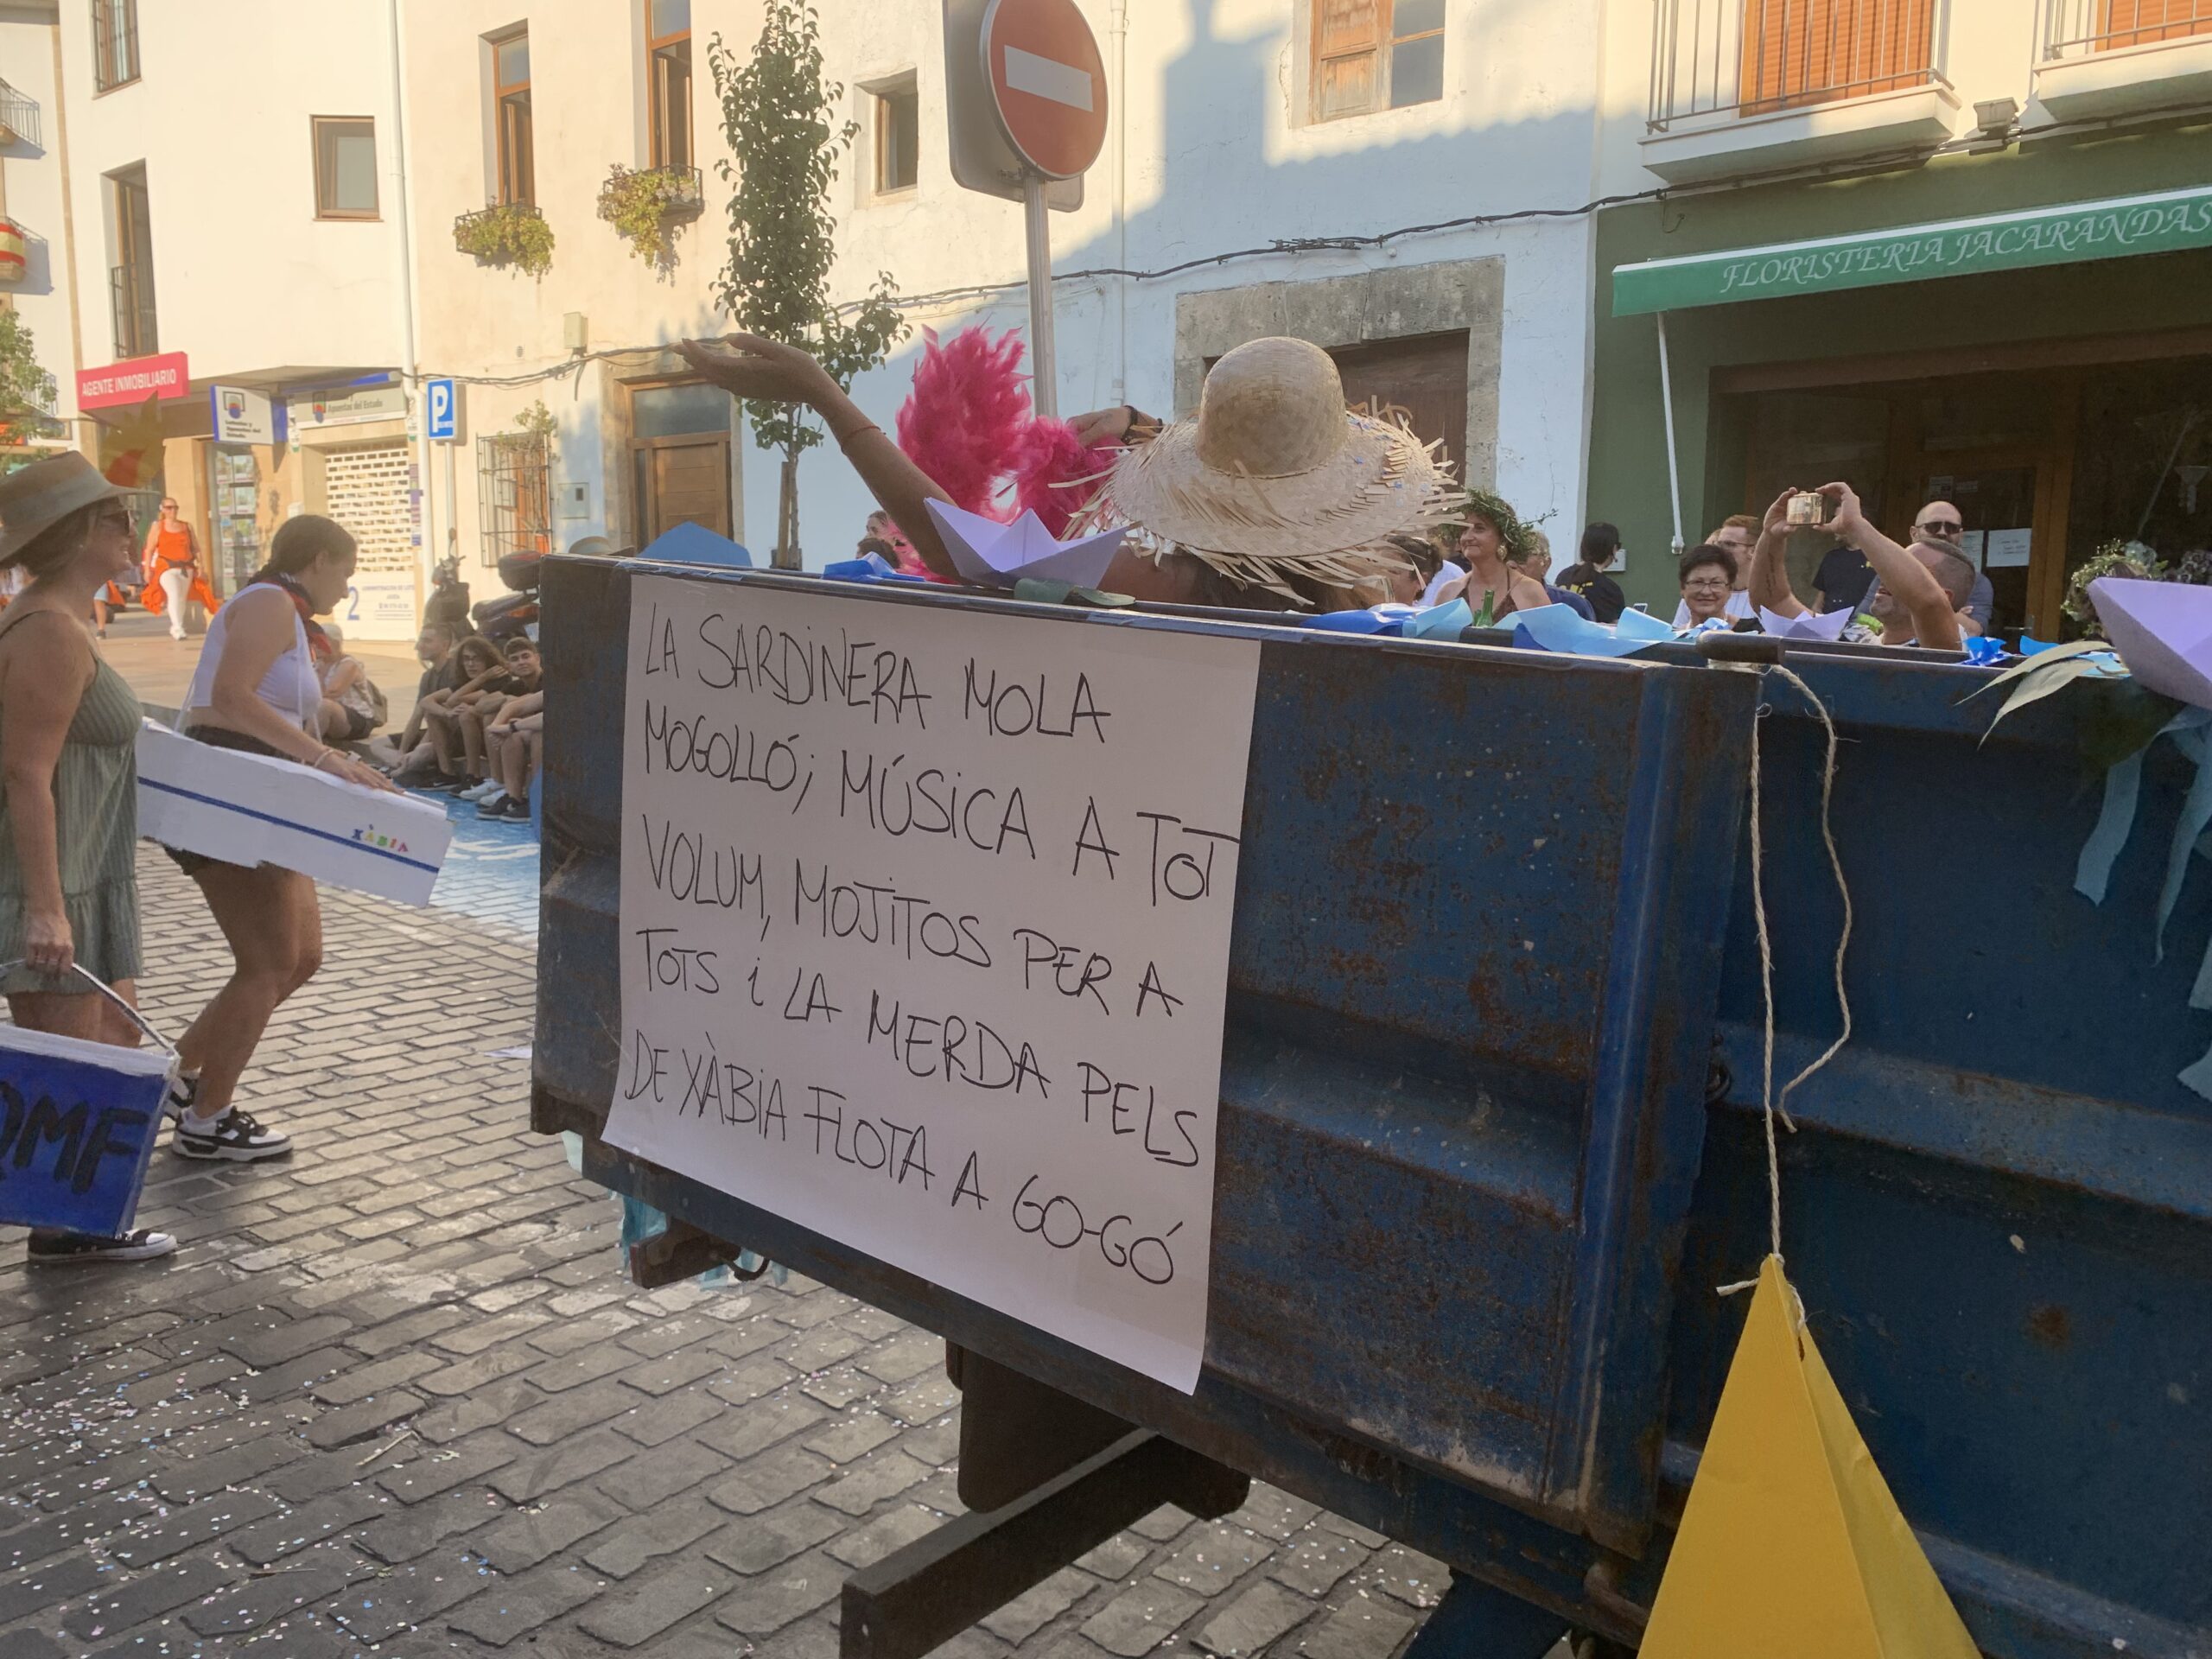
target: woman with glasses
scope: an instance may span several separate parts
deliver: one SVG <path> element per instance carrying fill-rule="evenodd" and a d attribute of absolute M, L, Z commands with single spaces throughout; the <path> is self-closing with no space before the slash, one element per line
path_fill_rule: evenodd
<path fill-rule="evenodd" d="M 1728 615 L 1735 576 L 1735 563 L 1726 550 L 1707 543 L 1685 552 L 1678 567 L 1682 610 L 1688 619 L 1687 623 L 1678 615 L 1676 626 L 1695 627 L 1716 620 L 1726 625 L 1733 620 Z"/>
<path fill-rule="evenodd" d="M 97 594 L 134 563 L 132 523 L 120 493 L 80 454 L 35 462 L 0 481 L 0 568 L 22 569 L 31 579 L 0 619 L 0 963 L 16 963 L 0 979 L 16 1026 L 120 1046 L 136 1046 L 138 1030 L 73 968 L 79 963 L 134 1007 L 141 947 L 135 859 L 138 700 L 120 676 L 102 660 L 85 626 Z M 35 1229 L 28 1248 L 33 1264 L 149 1259 L 174 1252 L 175 1238 L 142 1230 L 110 1238 Z"/>
<path fill-rule="evenodd" d="M 205 583 L 199 570 L 199 551 L 194 529 L 181 518 L 176 499 L 166 496 L 161 500 L 159 517 L 149 529 L 143 550 L 143 563 L 149 606 L 158 594 L 168 618 L 169 635 L 175 641 L 187 638 L 184 621 L 187 601 L 199 588 L 206 603 Z"/>

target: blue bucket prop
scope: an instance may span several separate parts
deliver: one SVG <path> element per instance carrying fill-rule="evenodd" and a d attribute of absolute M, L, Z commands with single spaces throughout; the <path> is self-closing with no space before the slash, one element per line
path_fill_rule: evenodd
<path fill-rule="evenodd" d="M 176 1062 L 175 1049 L 127 1003 L 84 968 L 73 969 L 126 1012 L 163 1052 L 157 1054 L 10 1026 L 0 1026 L 0 1223 L 113 1237 L 130 1231 L 162 1123 L 163 1102 Z"/>

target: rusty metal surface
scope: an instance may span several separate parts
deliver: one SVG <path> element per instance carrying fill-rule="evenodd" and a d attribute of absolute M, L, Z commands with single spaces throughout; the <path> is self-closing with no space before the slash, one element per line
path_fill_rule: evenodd
<path fill-rule="evenodd" d="M 1665 1292 L 1695 1168 L 1717 966 L 1717 923 L 1731 866 L 1753 688 L 1738 676 L 1442 646 L 1345 641 L 1265 627 L 1232 949 L 1208 1368 L 1242 1389 L 1286 1403 L 1344 1440 L 1440 1471 L 1630 1548 L 1647 1531 L 1656 1477 Z M 619 992 L 613 931 L 627 575 L 620 568 L 571 563 L 548 575 L 549 747 L 545 811 L 544 1002 L 535 1071 L 551 1095 L 594 1103 L 611 1092 Z M 973 605 L 1081 627 L 1081 614 L 894 588 L 858 590 L 882 603 Z M 1251 632 L 1211 619 L 1163 619 L 1160 626 Z"/>
<path fill-rule="evenodd" d="M 1116 1414 L 1333 1508 L 1618 1642 L 1632 1642 L 1742 1314 L 1709 1287 L 1745 1276 L 1763 1248 L 1766 1197 L 1757 1120 L 1758 972 L 1739 825 L 1751 678 L 1662 650 L 1669 667 L 1270 633 L 1263 666 L 1231 970 L 1209 1364 L 1187 1399 L 691 1182 L 591 1148 L 594 1172 L 714 1233 L 779 1257 Z M 1987 672 L 1932 661 L 1791 651 L 1847 731 L 1835 815 L 1857 904 L 1853 1047 L 1792 1101 L 1804 1131 L 1784 1145 L 1788 1254 L 1832 1370 L 1979 1640 L 2001 1659 L 2212 1654 L 2212 1548 L 2193 1520 L 2212 1511 L 2212 1109 L 2173 1080 L 2212 1039 L 2186 999 L 2212 918 L 2212 881 L 2191 876 L 2159 963 L 2150 950 L 2151 909 L 2186 774 L 2161 753 L 2146 770 L 2139 829 L 2101 910 L 2070 890 L 2103 760 L 2158 712 L 2129 687 L 2088 686 L 2012 717 L 1986 744 Z M 535 1121 L 590 1129 L 612 1086 L 623 594 L 606 574 L 555 573 L 547 641 L 556 712 L 574 711 L 549 754 L 545 977 Z M 1830 962 L 1840 913 L 1818 842 L 1817 729 L 1779 689 L 1763 734 L 1781 1076 L 1817 1052 L 1836 1029 Z M 1707 1118 L 1700 1089 L 1716 1029 L 1736 1081 Z M 1662 1442 L 1675 1488 L 1654 1488 Z"/>

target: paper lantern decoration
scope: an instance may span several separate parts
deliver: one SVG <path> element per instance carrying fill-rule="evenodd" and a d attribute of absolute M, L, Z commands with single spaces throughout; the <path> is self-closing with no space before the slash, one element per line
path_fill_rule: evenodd
<path fill-rule="evenodd" d="M 1766 1258 L 1640 1651 L 1641 1659 L 1979 1659 L 1976 1648 L 1861 1439 L 1808 1332 L 1802 1329 L 1777 1255 Z"/>

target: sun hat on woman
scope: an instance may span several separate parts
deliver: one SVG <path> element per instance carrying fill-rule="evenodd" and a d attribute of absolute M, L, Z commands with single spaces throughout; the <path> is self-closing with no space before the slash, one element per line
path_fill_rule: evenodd
<path fill-rule="evenodd" d="M 1220 358 L 1206 377 L 1197 416 L 1170 424 L 1149 442 L 1129 449 L 1111 471 L 1086 518 L 1132 525 L 1153 558 L 1183 551 L 1232 581 L 1306 602 L 1296 582 L 1348 588 L 1388 576 L 1408 563 L 1390 536 L 1421 532 L 1450 515 L 1459 500 L 1445 463 L 1406 427 L 1347 410 L 1338 366 L 1326 353 L 1302 340 L 1272 336 L 1241 345 Z"/>
<path fill-rule="evenodd" d="M 105 500 L 122 498 L 125 493 L 109 481 L 86 455 L 67 452 L 23 467 L 0 479 L 0 568 L 16 563 L 35 538 L 73 513 Z"/>

